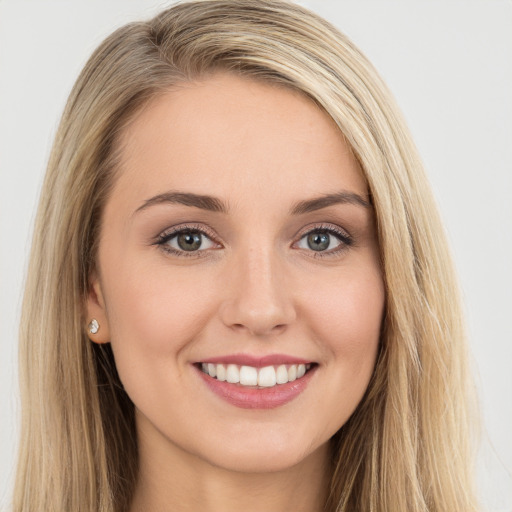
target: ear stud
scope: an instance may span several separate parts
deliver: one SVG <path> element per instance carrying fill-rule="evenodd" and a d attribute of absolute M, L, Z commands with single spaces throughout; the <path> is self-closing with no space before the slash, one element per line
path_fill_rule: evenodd
<path fill-rule="evenodd" d="M 99 328 L 99 324 L 97 320 L 93 318 L 90 323 L 89 322 L 88 329 L 90 334 L 95 334 L 98 332 Z"/>

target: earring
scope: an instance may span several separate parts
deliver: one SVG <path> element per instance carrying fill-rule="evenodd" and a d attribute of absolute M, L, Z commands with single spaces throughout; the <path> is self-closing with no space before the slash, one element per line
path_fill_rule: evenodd
<path fill-rule="evenodd" d="M 89 322 L 88 329 L 90 334 L 96 334 L 98 331 L 100 326 L 97 320 L 93 318 L 90 323 Z"/>

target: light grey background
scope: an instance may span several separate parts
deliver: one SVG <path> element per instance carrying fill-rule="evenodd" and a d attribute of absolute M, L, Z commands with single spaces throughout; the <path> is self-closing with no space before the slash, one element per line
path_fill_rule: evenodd
<path fill-rule="evenodd" d="M 479 465 L 479 480 L 486 509 L 493 512 L 512 512 L 512 91 L 512 2 L 502 0 L 313 0 L 299 2 L 319 12 L 351 37 L 376 65 L 393 91 L 407 119 L 425 163 L 447 227 L 464 292 L 472 348 L 486 429 Z M 167 2 L 148 0 L 78 0 L 72 1 L 29 0 L 0 0 L 0 455 L 0 508 L 7 511 L 14 463 L 19 409 L 16 370 L 17 327 L 25 266 L 36 202 L 51 143 L 67 95 L 86 58 L 107 34 L 124 23 L 152 15 Z"/>

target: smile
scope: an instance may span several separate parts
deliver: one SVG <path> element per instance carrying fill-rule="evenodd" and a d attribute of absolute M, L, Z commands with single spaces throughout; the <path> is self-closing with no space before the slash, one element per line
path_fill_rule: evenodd
<path fill-rule="evenodd" d="M 249 387 L 268 388 L 289 383 L 302 378 L 311 367 L 311 364 L 291 364 L 271 365 L 259 368 L 245 365 L 229 364 L 201 363 L 201 368 L 202 372 L 219 381 Z"/>
<path fill-rule="evenodd" d="M 217 357 L 193 364 L 197 374 L 209 390 L 224 401 L 236 407 L 246 409 L 273 409 L 284 405 L 299 397 L 306 389 L 319 368 L 319 363 L 309 361 L 291 356 L 275 354 L 261 357 L 239 354 Z"/>

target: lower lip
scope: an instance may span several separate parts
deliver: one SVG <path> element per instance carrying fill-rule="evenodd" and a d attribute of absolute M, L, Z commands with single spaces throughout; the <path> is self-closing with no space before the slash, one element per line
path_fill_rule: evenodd
<path fill-rule="evenodd" d="M 213 378 L 200 369 L 196 368 L 206 385 L 217 395 L 229 403 L 239 408 L 252 409 L 272 409 L 284 405 L 300 395 L 306 388 L 317 368 L 316 364 L 302 377 L 292 382 L 281 384 L 268 388 L 258 388 L 246 387 L 239 384 L 233 384 Z"/>

